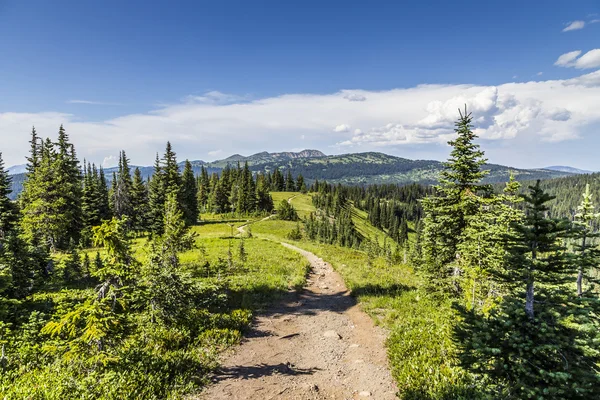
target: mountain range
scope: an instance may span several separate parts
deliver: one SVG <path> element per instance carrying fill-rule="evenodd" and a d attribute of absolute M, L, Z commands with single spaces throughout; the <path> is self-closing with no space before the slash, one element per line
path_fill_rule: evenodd
<path fill-rule="evenodd" d="M 443 167 L 443 162 L 432 160 L 413 160 L 377 152 L 354 153 L 338 155 L 326 155 L 320 151 L 307 149 L 299 152 L 282 152 L 274 153 L 262 152 L 248 156 L 236 154 L 221 160 L 207 162 L 200 160 L 191 161 L 194 171 L 197 175 L 203 166 L 210 173 L 220 171 L 228 165 L 233 166 L 242 165 L 247 162 L 252 172 L 271 172 L 276 168 L 290 170 L 295 177 L 301 173 L 308 182 L 318 179 L 330 182 L 353 185 L 376 184 L 405 184 L 414 182 L 426 184 L 433 184 L 437 182 L 438 176 Z M 483 168 L 490 171 L 484 181 L 491 183 L 507 181 L 511 172 L 518 180 L 549 179 L 590 172 L 570 167 L 558 166 L 536 169 L 520 169 L 494 164 L 485 164 Z M 9 174 L 13 175 L 13 197 L 20 192 L 24 178 L 24 166 L 20 165 L 9 168 Z M 153 174 L 153 166 L 140 166 L 142 174 L 146 179 Z M 104 171 L 109 181 L 117 168 L 109 168 Z"/>

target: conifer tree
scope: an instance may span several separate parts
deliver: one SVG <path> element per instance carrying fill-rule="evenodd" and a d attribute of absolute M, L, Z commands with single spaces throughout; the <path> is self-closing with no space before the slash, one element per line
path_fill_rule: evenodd
<path fill-rule="evenodd" d="M 16 219 L 16 210 L 14 204 L 8 197 L 12 191 L 11 186 L 12 180 L 5 169 L 1 151 L 0 153 L 0 239 L 5 238 L 13 229 Z"/>
<path fill-rule="evenodd" d="M 489 191 L 489 187 L 479 183 L 488 172 L 481 170 L 481 166 L 485 163 L 484 154 L 474 142 L 477 137 L 473 130 L 471 114 L 465 108 L 465 112 L 461 112 L 455 128 L 457 138 L 448 143 L 453 149 L 440 175 L 440 184 L 435 187 L 436 195 L 423 199 L 422 204 L 425 214 L 424 224 L 421 241 L 423 257 L 422 271 L 426 273 L 433 286 L 443 290 L 449 290 L 449 278 L 451 278 L 454 293 L 462 291 L 456 279 L 460 274 L 460 270 L 455 260 L 460 259 L 458 247 L 462 240 L 469 216 L 476 214 L 480 207 L 480 196 Z"/>
<path fill-rule="evenodd" d="M 306 185 L 303 178 L 302 174 L 300 174 L 297 176 L 296 185 L 296 191 L 303 193 L 306 193 L 307 189 L 306 190 Z"/>
<path fill-rule="evenodd" d="M 131 203 L 133 212 L 131 226 L 138 233 L 146 231 L 149 229 L 148 218 L 149 218 L 148 205 L 148 190 L 142 176 L 141 171 L 138 167 L 135 167 L 131 192 Z"/>
<path fill-rule="evenodd" d="M 577 276 L 576 282 L 577 288 L 577 294 L 580 298 L 583 294 L 583 281 L 584 277 L 590 282 L 596 283 L 597 279 L 590 274 L 590 271 L 600 265 L 600 251 L 593 240 L 600 237 L 600 233 L 593 231 L 593 223 L 598 220 L 600 214 L 594 212 L 595 207 L 592 201 L 592 195 L 590 191 L 590 185 L 587 183 L 582 201 L 575 216 L 575 238 L 576 242 L 575 247 L 576 254 Z"/>
<path fill-rule="evenodd" d="M 288 169 L 287 172 L 285 180 L 285 191 L 290 192 L 296 191 L 295 190 L 296 185 L 295 183 L 290 169 Z"/>
<path fill-rule="evenodd" d="M 525 216 L 522 223 L 515 226 L 515 231 L 508 243 L 508 249 L 510 257 L 505 273 L 499 275 L 510 288 L 517 291 L 524 290 L 525 298 L 524 310 L 530 318 L 534 319 L 535 289 L 536 282 L 543 285 L 561 285 L 568 282 L 573 271 L 566 259 L 564 251 L 565 247 L 561 240 L 569 234 L 569 226 L 566 221 L 547 218 L 548 208 L 547 203 L 555 198 L 544 192 L 538 179 L 536 185 L 529 187 L 529 195 L 524 195 L 525 205 Z"/>
<path fill-rule="evenodd" d="M 128 221 L 132 223 L 132 216 L 134 212 L 132 204 L 132 188 L 133 184 L 131 176 L 131 172 L 129 166 L 129 161 L 124 151 L 120 151 L 119 157 L 118 172 L 116 176 L 116 182 L 113 183 L 114 187 L 112 195 L 113 215 L 118 218 L 121 218 L 125 216 L 130 217 Z"/>
<path fill-rule="evenodd" d="M 272 198 L 269 192 L 269 185 L 264 175 L 260 174 L 257 178 L 256 191 L 257 211 L 271 212 L 273 210 L 274 206 Z"/>
<path fill-rule="evenodd" d="M 41 144 L 40 139 L 37 134 L 35 127 L 32 128 L 31 138 L 29 142 L 30 144 L 30 154 L 27 158 L 27 163 L 26 170 L 28 174 L 32 174 L 39 165 L 41 154 Z"/>
<path fill-rule="evenodd" d="M 148 203 L 149 207 L 148 212 L 148 216 L 149 222 L 148 227 L 153 234 L 160 235 L 163 233 L 164 225 L 163 227 L 164 219 L 164 207 L 166 196 L 165 189 L 165 180 L 164 171 L 160 163 L 159 157 L 157 153 L 154 168 L 154 172 L 148 184 Z"/>
<path fill-rule="evenodd" d="M 224 176 L 220 176 L 222 177 L 216 181 L 216 186 L 211 192 L 211 198 L 210 202 L 212 206 L 212 212 L 217 213 L 226 213 L 231 211 L 231 206 L 229 200 L 229 195 L 227 187 L 227 180 Z"/>
<path fill-rule="evenodd" d="M 207 171 L 202 165 L 201 170 L 199 182 L 198 189 L 197 199 L 199 208 L 203 211 L 206 211 L 208 205 L 208 201 L 210 193 L 210 187 L 211 189 L 210 180 Z"/>
<path fill-rule="evenodd" d="M 196 223 L 197 221 L 199 212 L 197 195 L 198 189 L 191 163 L 187 160 L 186 160 L 182 177 L 181 195 L 182 207 L 185 221 L 188 226 Z"/>
<path fill-rule="evenodd" d="M 162 163 L 162 170 L 163 172 L 165 196 L 169 193 L 177 193 L 178 197 L 181 189 L 181 176 L 179 172 L 179 167 L 177 163 L 176 157 L 176 153 L 172 149 L 170 142 L 167 142 L 165 152 L 163 156 Z"/>
<path fill-rule="evenodd" d="M 41 245 L 53 251 L 59 249 L 65 248 L 69 241 L 69 235 L 73 234 L 71 230 L 73 222 L 72 206 L 68 205 L 69 198 L 74 195 L 65 193 L 70 187 L 68 166 L 69 162 L 68 153 L 63 154 L 60 167 L 57 163 L 57 154 L 50 139 L 46 139 L 42 147 L 39 164 L 34 173 L 29 173 L 24 183 L 21 201 L 22 220 L 21 224 L 24 236 L 33 246 Z"/>
<path fill-rule="evenodd" d="M 276 167 L 273 173 L 272 182 L 272 190 L 275 191 L 283 191 L 285 187 L 285 184 L 283 176 L 280 171 L 278 167 Z"/>
<path fill-rule="evenodd" d="M 82 213 L 81 209 L 82 189 L 82 180 L 81 173 L 73 144 L 69 143 L 69 137 L 61 124 L 58 135 L 56 157 L 53 164 L 55 183 L 58 189 L 57 194 L 61 197 L 60 206 L 60 211 L 64 216 L 68 225 L 67 229 L 60 238 L 59 244 L 62 248 L 66 248 L 71 240 L 78 243 L 82 226 Z"/>
<path fill-rule="evenodd" d="M 98 206 L 100 218 L 101 221 L 107 220 L 112 217 L 111 210 L 109 202 L 109 193 L 108 186 L 104 171 L 101 165 L 99 169 L 98 182 Z M 93 166 L 93 173 L 95 176 L 96 172 L 95 166 Z"/>

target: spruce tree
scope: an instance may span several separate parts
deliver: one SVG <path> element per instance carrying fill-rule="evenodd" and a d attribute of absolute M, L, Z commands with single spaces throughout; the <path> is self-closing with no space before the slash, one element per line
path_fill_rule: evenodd
<path fill-rule="evenodd" d="M 141 171 L 138 167 L 135 167 L 131 192 L 131 203 L 133 212 L 131 225 L 134 230 L 139 233 L 149 230 L 148 217 L 149 219 L 148 210 L 148 190 L 142 176 Z"/>
<path fill-rule="evenodd" d="M 13 229 L 16 219 L 16 210 L 14 204 L 8 197 L 12 191 L 11 186 L 12 179 L 5 169 L 1 151 L 0 153 L 0 239 L 6 237 Z"/>
<path fill-rule="evenodd" d="M 148 227 L 153 234 L 160 235 L 163 233 L 164 225 L 163 227 L 164 219 L 164 207 L 166 196 L 164 186 L 165 188 L 165 182 L 164 171 L 160 163 L 159 157 L 157 153 L 154 167 L 154 171 L 148 185 L 148 203 L 149 207 L 148 212 L 149 222 Z"/>
<path fill-rule="evenodd" d="M 125 216 L 132 217 L 134 212 L 132 204 L 132 188 L 133 184 L 129 165 L 129 161 L 124 151 L 120 151 L 119 157 L 118 172 L 116 176 L 116 182 L 113 183 L 112 203 L 113 207 L 113 215 L 118 218 L 121 218 Z M 131 218 L 129 219 L 129 223 L 132 223 Z"/>
<path fill-rule="evenodd" d="M 195 176 L 190 162 L 186 159 L 182 179 L 181 194 L 182 208 L 187 226 L 196 224 L 199 212 L 197 194 L 198 190 Z"/>
<path fill-rule="evenodd" d="M 577 289 L 577 295 L 581 297 L 584 293 L 583 286 L 584 277 L 589 282 L 597 283 L 597 279 L 590 274 L 591 270 L 597 268 L 600 264 L 600 251 L 594 240 L 600 237 L 600 233 L 593 231 L 593 223 L 599 219 L 600 214 L 594 212 L 595 207 L 592 201 L 592 195 L 590 191 L 590 185 L 587 183 L 582 201 L 575 216 L 575 245 L 577 272 L 577 277 L 576 281 Z"/>
<path fill-rule="evenodd" d="M 112 217 L 110 204 L 109 203 L 109 191 L 107 182 L 104 171 L 100 166 L 97 180 L 98 184 L 98 208 L 100 216 L 100 220 L 102 221 L 110 219 Z M 93 166 L 93 173 L 95 178 L 95 166 Z"/>
<path fill-rule="evenodd" d="M 285 191 L 290 192 L 296 191 L 295 190 L 295 183 L 290 169 L 288 169 L 287 172 L 285 180 Z"/>
<path fill-rule="evenodd" d="M 455 128 L 457 138 L 447 143 L 453 148 L 448 161 L 444 163 L 444 168 L 440 174 L 440 183 L 435 187 L 436 195 L 423 199 L 422 204 L 425 216 L 421 242 L 424 261 L 420 268 L 428 277 L 433 287 L 446 291 L 450 289 L 449 285 L 452 281 L 453 292 L 458 293 L 462 290 L 456 279 L 461 273 L 456 261 L 461 258 L 458 252 L 459 243 L 464 240 L 463 236 L 469 217 L 477 213 L 480 208 L 480 196 L 484 196 L 489 190 L 489 186 L 480 184 L 481 179 L 489 172 L 481 170 L 481 166 L 485 163 L 484 154 L 474 142 L 477 137 L 473 130 L 471 114 L 465 108 L 465 112 L 461 112 Z"/>
<path fill-rule="evenodd" d="M 180 200 L 179 195 L 181 188 L 181 176 L 179 172 L 179 167 L 177 163 L 176 154 L 172 149 L 170 142 L 167 142 L 165 152 L 162 159 L 163 183 L 165 192 L 165 196 L 169 193 L 176 193 L 178 196 L 178 201 Z"/>
<path fill-rule="evenodd" d="M 256 187 L 256 191 L 257 211 L 270 212 L 273 210 L 274 206 L 272 198 L 269 192 L 269 185 L 264 175 L 260 174 L 257 178 Z"/>
<path fill-rule="evenodd" d="M 302 174 L 300 174 L 297 176 L 296 185 L 296 191 L 303 193 L 306 193 L 307 189 L 306 190 L 306 185 L 303 178 Z"/>
<path fill-rule="evenodd" d="M 198 205 L 201 211 L 206 211 L 208 205 L 208 201 L 210 194 L 210 180 L 206 169 L 201 165 L 201 171 L 199 181 L 197 199 Z"/>

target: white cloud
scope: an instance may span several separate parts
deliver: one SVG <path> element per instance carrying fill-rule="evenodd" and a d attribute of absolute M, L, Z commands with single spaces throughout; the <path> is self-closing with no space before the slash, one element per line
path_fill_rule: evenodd
<path fill-rule="evenodd" d="M 349 125 L 343 124 L 339 124 L 341 125 L 337 125 L 333 130 L 334 132 L 339 133 L 345 133 L 350 131 L 351 127 Z"/>
<path fill-rule="evenodd" d="M 560 56 L 554 64 L 555 65 L 565 67 L 571 67 L 579 69 L 583 69 L 600 68 L 600 49 L 593 49 L 582 55 L 580 50 L 578 50 L 566 53 Z"/>
<path fill-rule="evenodd" d="M 554 64 L 554 65 L 561 66 L 569 66 L 572 62 L 576 60 L 582 52 L 581 50 L 575 50 L 561 55 Z"/>
<path fill-rule="evenodd" d="M 219 155 L 223 154 L 223 150 L 221 149 L 217 149 L 219 150 L 213 150 L 208 152 L 207 154 L 212 157 L 215 157 Z"/>
<path fill-rule="evenodd" d="M 124 104 L 118 103 L 103 102 L 86 100 L 76 99 L 72 99 L 74 100 L 69 100 L 65 102 L 68 104 L 73 104 L 94 105 L 99 105 L 116 106 L 120 106 Z"/>
<path fill-rule="evenodd" d="M 594 20 L 590 20 L 589 23 L 590 24 L 599 23 L 600 21 L 600 19 L 592 19 Z"/>
<path fill-rule="evenodd" d="M 347 92 L 343 97 L 348 100 L 351 101 L 360 101 L 358 102 L 366 101 L 367 99 L 365 95 L 359 93 L 353 92 Z"/>
<path fill-rule="evenodd" d="M 237 153 L 246 154 L 262 151 L 278 151 L 294 148 L 326 148 L 337 144 L 339 151 L 348 151 L 347 144 L 359 151 L 379 150 L 390 153 L 405 152 L 397 147 L 407 145 L 422 149 L 421 158 L 447 148 L 442 146 L 452 135 L 458 109 L 467 104 L 474 117 L 474 124 L 481 138 L 497 146 L 509 146 L 515 150 L 494 161 L 520 165 L 515 159 L 520 152 L 537 153 L 541 144 L 589 137 L 600 128 L 600 70 L 570 79 L 511 82 L 495 86 L 469 85 L 422 85 L 410 88 L 375 91 L 351 91 L 366 97 L 368 101 L 350 101 L 344 97 L 348 91 L 328 94 L 292 94 L 252 100 L 245 99 L 232 103 L 186 101 L 179 104 L 167 105 L 145 113 L 125 115 L 100 122 L 88 122 L 78 116 L 64 113 L 0 113 L 0 137 L 6 165 L 22 164 L 27 153 L 31 126 L 35 125 L 39 135 L 55 137 L 62 122 L 76 146 L 79 157 L 98 163 L 103 162 L 107 154 L 116 154 L 124 148 L 134 165 L 151 165 L 157 152 L 162 153 L 167 140 L 171 141 L 179 159 L 201 159 L 210 152 L 222 150 L 221 156 Z M 208 97 L 232 100 L 235 96 L 212 94 Z M 525 154 L 522 163 L 531 159 Z"/>
<path fill-rule="evenodd" d="M 105 156 L 102 162 L 102 166 L 105 168 L 109 168 L 114 167 L 118 165 L 118 157 L 114 156 L 115 155 Z"/>
<path fill-rule="evenodd" d="M 536 74 L 538 76 L 542 76 L 543 75 L 543 71 L 542 73 L 541 71 Z"/>
<path fill-rule="evenodd" d="M 247 94 L 242 96 L 233 94 L 227 94 L 217 91 L 209 91 L 200 96 L 191 95 L 184 98 L 184 102 L 189 103 L 214 104 L 218 104 L 222 105 L 229 104 L 239 103 L 250 100 L 250 98 Z"/>
<path fill-rule="evenodd" d="M 585 26 L 585 21 L 580 20 L 576 20 L 569 23 L 567 25 L 562 31 L 565 32 L 570 31 L 583 29 Z"/>

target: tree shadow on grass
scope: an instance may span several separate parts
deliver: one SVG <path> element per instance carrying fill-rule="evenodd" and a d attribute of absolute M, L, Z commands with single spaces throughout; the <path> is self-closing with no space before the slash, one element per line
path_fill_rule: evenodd
<path fill-rule="evenodd" d="M 414 290 L 416 287 L 402 284 L 396 283 L 394 284 L 385 285 L 375 284 L 368 284 L 359 286 L 352 289 L 352 296 L 356 297 L 365 295 L 374 296 L 399 296 L 404 292 Z"/>

